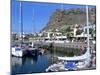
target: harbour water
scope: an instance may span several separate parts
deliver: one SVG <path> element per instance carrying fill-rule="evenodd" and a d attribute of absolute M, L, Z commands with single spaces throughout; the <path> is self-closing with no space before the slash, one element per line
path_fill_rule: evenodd
<path fill-rule="evenodd" d="M 40 55 L 36 57 L 26 57 L 22 58 L 12 57 L 12 63 L 11 61 L 12 65 L 11 64 L 12 68 L 12 75 L 20 74 L 24 74 L 27 73 L 25 74 L 34 73 L 40 73 L 45 72 L 45 70 L 47 67 L 51 65 L 51 55 L 49 54 L 47 55 Z"/>
<path fill-rule="evenodd" d="M 44 73 L 49 66 L 52 65 L 52 57 L 62 56 L 62 57 L 66 56 L 66 54 L 59 52 L 58 52 L 54 50 L 53 53 L 51 53 L 48 51 L 42 55 L 39 55 L 31 57 L 21 57 L 23 58 L 13 57 L 12 55 L 11 64 L 11 68 L 12 72 L 11 70 L 12 73 L 10 74 L 14 75 L 19 74 L 23 74 L 38 73 Z M 87 68 L 81 70 L 90 69 L 96 69 L 93 67 L 89 67 Z"/>

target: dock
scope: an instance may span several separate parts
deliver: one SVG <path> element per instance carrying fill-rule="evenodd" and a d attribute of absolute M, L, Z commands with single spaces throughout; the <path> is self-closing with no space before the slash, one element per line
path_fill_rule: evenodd
<path fill-rule="evenodd" d="M 61 47 L 74 48 L 79 48 L 79 49 L 83 47 L 87 47 L 87 43 L 83 42 L 72 42 L 66 43 L 68 42 L 60 43 L 48 42 L 36 42 L 33 44 L 40 46 L 50 46 L 50 44 L 53 44 L 54 47 Z M 90 48 L 93 49 L 95 48 L 95 45 L 91 43 L 90 44 Z"/>

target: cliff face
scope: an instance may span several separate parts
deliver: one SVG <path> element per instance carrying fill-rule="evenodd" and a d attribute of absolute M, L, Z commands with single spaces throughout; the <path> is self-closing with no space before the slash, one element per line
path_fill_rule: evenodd
<path fill-rule="evenodd" d="M 51 16 L 48 23 L 47 24 L 45 28 L 44 27 L 42 31 L 47 30 L 45 31 L 57 29 L 61 31 L 65 30 L 64 29 L 69 27 L 70 26 L 74 26 L 76 24 L 83 25 L 81 24 L 86 24 L 86 9 L 82 8 L 74 8 L 76 9 L 71 9 L 65 10 L 57 9 Z M 89 8 L 89 21 L 91 24 L 95 23 L 95 21 L 96 9 L 94 8 Z"/>

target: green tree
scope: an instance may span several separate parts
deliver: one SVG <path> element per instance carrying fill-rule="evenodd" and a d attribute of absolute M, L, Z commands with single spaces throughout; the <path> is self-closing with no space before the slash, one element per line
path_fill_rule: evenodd
<path fill-rule="evenodd" d="M 66 28 L 66 32 L 71 32 L 72 30 L 70 26 Z"/>
<path fill-rule="evenodd" d="M 95 31 L 91 28 L 89 28 L 89 34 L 93 34 L 93 31 Z"/>
<path fill-rule="evenodd" d="M 84 30 L 80 30 L 80 29 L 76 31 L 76 35 L 80 35 L 83 31 Z"/>

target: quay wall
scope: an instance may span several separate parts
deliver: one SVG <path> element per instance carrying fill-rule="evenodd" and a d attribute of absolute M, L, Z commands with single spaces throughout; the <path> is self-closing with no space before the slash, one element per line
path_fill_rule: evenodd
<path fill-rule="evenodd" d="M 35 42 L 36 45 L 43 46 L 50 46 L 51 44 L 55 47 L 61 47 L 74 48 L 78 48 L 78 49 L 86 47 L 87 49 L 87 44 L 82 42 L 75 42 L 63 43 L 59 43 L 47 42 Z M 94 49 L 94 45 L 92 44 L 90 44 L 91 49 Z"/>

